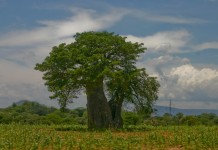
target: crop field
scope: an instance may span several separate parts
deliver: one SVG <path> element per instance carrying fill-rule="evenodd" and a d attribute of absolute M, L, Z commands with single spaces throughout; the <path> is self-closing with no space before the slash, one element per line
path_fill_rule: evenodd
<path fill-rule="evenodd" d="M 0 125 L 0 150 L 75 150 L 97 149 L 114 150 L 142 150 L 140 149 L 156 150 L 160 149 L 161 150 L 184 150 L 197 150 L 201 149 L 203 150 L 207 149 L 209 150 L 218 149 L 218 126 L 213 126 L 209 127 L 203 126 L 194 126 L 190 127 L 186 126 L 155 127 L 151 126 L 135 127 L 129 127 L 121 131 L 87 131 L 86 127 L 74 126 L 60 126 L 24 125 L 12 124 L 10 125 Z"/>

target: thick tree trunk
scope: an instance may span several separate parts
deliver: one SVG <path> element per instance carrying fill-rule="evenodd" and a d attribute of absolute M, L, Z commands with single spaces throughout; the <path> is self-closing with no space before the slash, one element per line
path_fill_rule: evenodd
<path fill-rule="evenodd" d="M 108 102 L 109 106 L 111 110 L 112 118 L 113 127 L 116 128 L 122 128 L 123 126 L 123 120 L 121 114 L 121 110 L 123 101 L 122 100 L 118 101 L 114 101 L 112 100 Z"/>
<path fill-rule="evenodd" d="M 88 128 L 91 129 L 107 129 L 111 127 L 112 125 L 112 120 L 111 113 L 103 88 L 103 80 L 100 80 L 100 81 L 89 84 L 86 85 L 87 102 L 88 120 Z"/>

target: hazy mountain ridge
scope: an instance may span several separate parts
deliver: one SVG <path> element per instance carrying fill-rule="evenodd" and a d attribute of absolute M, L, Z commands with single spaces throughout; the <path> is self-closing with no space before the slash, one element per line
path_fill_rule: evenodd
<path fill-rule="evenodd" d="M 182 113 L 186 115 L 199 115 L 203 113 L 213 113 L 217 115 L 218 115 L 218 108 L 217 110 L 215 109 L 184 109 L 171 107 L 171 114 L 174 115 L 178 113 Z M 164 114 L 165 113 L 170 113 L 170 107 L 165 106 L 161 106 L 155 105 L 154 108 L 157 109 L 156 115 L 160 116 Z"/>

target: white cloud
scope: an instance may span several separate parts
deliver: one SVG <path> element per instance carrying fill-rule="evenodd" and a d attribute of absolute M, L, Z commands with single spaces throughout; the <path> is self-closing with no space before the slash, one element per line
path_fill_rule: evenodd
<path fill-rule="evenodd" d="M 185 88 L 194 87 L 200 87 L 209 86 L 204 84 L 207 83 L 205 84 L 211 83 L 208 81 L 211 81 L 217 78 L 218 80 L 218 70 L 214 70 L 210 68 L 207 68 L 197 69 L 191 65 L 189 64 L 174 68 L 173 67 L 169 75 L 178 77 L 178 79 L 177 83 Z"/>
<path fill-rule="evenodd" d="M 194 50 L 199 51 L 207 49 L 218 49 L 218 41 L 215 41 L 211 42 L 207 42 L 194 46 L 193 49 L 196 49 Z"/>
<path fill-rule="evenodd" d="M 131 35 L 127 35 L 127 40 L 134 42 L 137 42 L 144 43 L 144 46 L 151 50 L 154 50 L 155 52 L 159 51 L 168 52 L 179 52 L 183 47 L 187 46 L 187 45 L 191 38 L 191 34 L 188 31 L 184 30 L 180 30 L 176 31 L 167 31 L 159 32 L 153 35 L 142 37 L 138 37 Z"/>
<path fill-rule="evenodd" d="M 177 16 L 169 16 L 160 14 L 156 14 L 142 11 L 138 10 L 129 10 L 132 14 L 132 15 L 141 19 L 150 21 L 166 23 L 177 24 L 192 24 L 203 23 L 207 22 L 207 21 L 200 19 L 196 18 L 192 18 Z"/>
<path fill-rule="evenodd" d="M 73 11 L 77 13 L 73 16 L 65 20 L 59 21 L 39 21 L 40 25 L 42 26 L 31 30 L 15 31 L 12 32 L 7 34 L 0 37 L 0 47 L 24 46 L 31 46 L 35 45 L 40 44 L 50 43 L 57 40 L 60 40 L 71 37 L 77 32 L 80 32 L 94 30 L 101 30 L 106 28 L 112 25 L 117 21 L 121 19 L 125 13 L 116 9 L 115 9 L 108 13 L 103 15 L 99 15 L 95 12 L 88 10 L 82 9 L 77 10 L 79 11 Z"/>

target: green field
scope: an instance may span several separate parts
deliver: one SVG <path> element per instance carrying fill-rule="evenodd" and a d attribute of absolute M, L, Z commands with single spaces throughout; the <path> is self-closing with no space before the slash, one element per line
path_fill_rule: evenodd
<path fill-rule="evenodd" d="M 128 150 L 137 149 L 149 149 L 169 149 L 173 150 L 186 149 L 190 150 L 209 149 L 218 149 L 218 126 L 212 126 L 208 127 L 204 126 L 194 126 L 190 127 L 186 126 L 155 127 L 149 126 L 139 127 L 129 127 L 128 130 L 132 128 L 131 132 L 126 130 L 118 131 L 87 131 L 85 127 L 75 126 L 59 126 L 25 125 L 12 124 L 10 125 L 0 125 L 0 150 L 40 150 L 44 149 L 49 150 L 62 150 L 85 149 L 102 149 L 121 150 L 130 149 Z M 134 131 L 135 128 L 138 131 Z"/>

